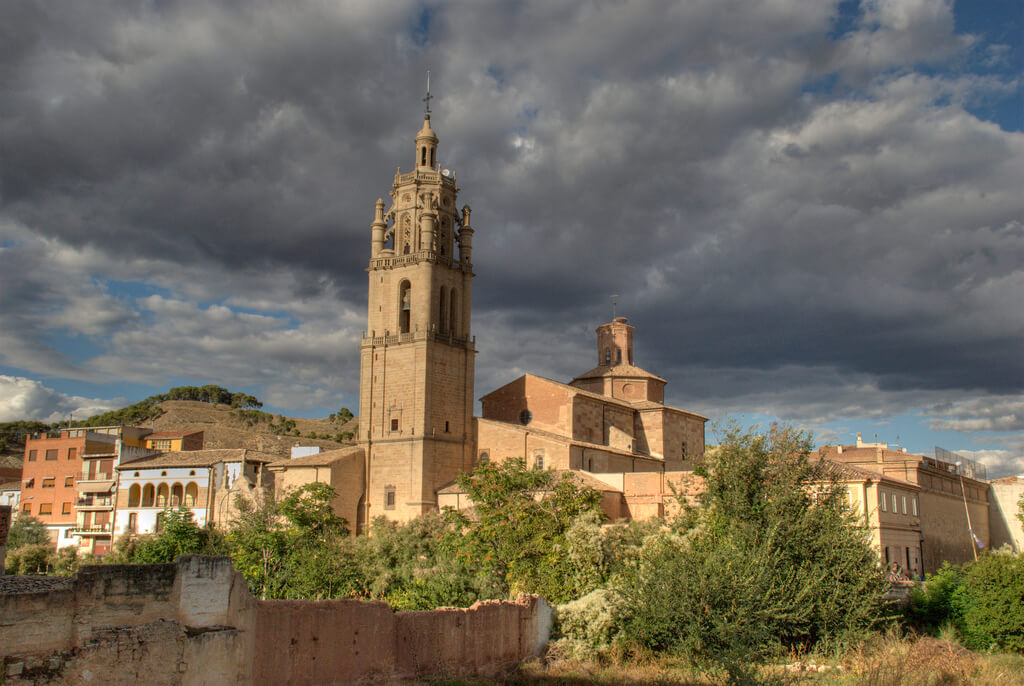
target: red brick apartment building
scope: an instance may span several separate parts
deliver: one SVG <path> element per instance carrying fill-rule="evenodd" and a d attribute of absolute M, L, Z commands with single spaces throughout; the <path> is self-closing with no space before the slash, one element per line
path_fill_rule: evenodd
<path fill-rule="evenodd" d="M 105 555 L 112 547 L 114 515 L 117 498 L 117 466 L 171 448 L 179 450 L 194 450 L 203 448 L 203 431 L 167 431 L 155 433 L 151 429 L 128 426 L 67 428 L 51 433 L 29 435 L 26 440 L 20 507 L 20 513 L 29 514 L 41 520 L 51 532 L 51 539 L 57 547 L 76 546 L 85 554 Z"/>
<path fill-rule="evenodd" d="M 50 531 L 51 539 L 59 548 L 77 543 L 70 533 L 76 522 L 75 506 L 77 497 L 76 486 L 82 467 L 82 456 L 86 448 L 86 435 L 69 435 L 70 430 L 65 429 L 56 434 L 35 434 L 27 437 L 21 478 L 22 482 L 20 513 L 30 515 L 42 521 Z"/>

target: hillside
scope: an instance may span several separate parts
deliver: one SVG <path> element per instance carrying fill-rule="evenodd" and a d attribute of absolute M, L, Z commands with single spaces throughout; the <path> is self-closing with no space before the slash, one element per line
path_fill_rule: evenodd
<path fill-rule="evenodd" d="M 319 419 L 290 418 L 252 410 L 234 409 L 227 405 L 194 401 L 170 400 L 159 403 L 162 415 L 144 424 L 153 428 L 157 431 L 200 430 L 204 432 L 204 444 L 206 448 L 248 448 L 288 457 L 291 446 L 319 446 L 326 450 L 338 448 L 353 442 L 321 438 L 309 438 L 310 434 L 338 436 L 342 432 L 354 432 L 358 421 L 355 417 L 344 423 L 326 418 Z M 282 423 L 289 429 L 286 435 L 281 435 Z"/>
<path fill-rule="evenodd" d="M 319 446 L 326 451 L 353 444 L 352 440 L 338 440 L 344 432 L 355 433 L 359 419 L 354 418 L 344 421 L 329 418 L 317 419 L 291 418 L 264 412 L 255 409 L 233 408 L 229 405 L 189 400 L 167 400 L 151 406 L 147 413 L 158 408 L 159 417 L 134 422 L 135 425 L 152 428 L 156 431 L 203 431 L 205 448 L 244 448 L 262 451 L 287 457 L 292 446 Z M 19 468 L 24 447 L 23 434 L 13 432 L 0 453 L 7 460 L 12 460 L 11 468 Z M 39 423 L 39 427 L 31 430 L 46 430 L 46 425 Z M 105 422 L 89 422 L 95 426 Z M 319 438 L 311 438 L 310 434 L 316 434 Z"/>

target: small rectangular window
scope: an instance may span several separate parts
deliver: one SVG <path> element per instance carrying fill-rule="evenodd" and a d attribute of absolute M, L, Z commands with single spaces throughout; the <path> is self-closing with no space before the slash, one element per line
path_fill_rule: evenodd
<path fill-rule="evenodd" d="M 71 514 L 72 510 L 72 503 L 68 502 L 62 503 L 62 514 L 66 515 Z"/>
<path fill-rule="evenodd" d="M 55 488 L 55 477 L 45 477 L 42 479 L 41 488 L 45 489 L 50 488 Z"/>
<path fill-rule="evenodd" d="M 918 502 L 917 497 L 912 497 L 911 501 L 912 513 L 914 516 L 918 516 Z"/>
<path fill-rule="evenodd" d="M 892 512 L 894 513 L 898 513 L 897 504 L 897 496 L 894 492 L 891 496 L 892 502 Z"/>
<path fill-rule="evenodd" d="M 39 506 L 39 511 L 38 511 L 40 515 L 52 515 L 52 503 L 41 503 Z"/>
<path fill-rule="evenodd" d="M 26 514 L 30 514 L 31 510 L 31 504 L 29 503 L 25 503 L 22 508 L 22 512 Z"/>
<path fill-rule="evenodd" d="M 58 449 L 47 449 L 45 453 L 45 461 L 56 461 L 58 458 Z"/>
<path fill-rule="evenodd" d="M 399 424 L 399 420 L 396 418 L 391 420 L 391 431 L 398 431 Z"/>
<path fill-rule="evenodd" d="M 29 450 L 28 453 L 27 460 L 31 462 L 33 462 L 37 460 L 37 450 L 32 449 L 34 450 Z"/>
<path fill-rule="evenodd" d="M 887 497 L 884 492 L 880 494 L 880 508 L 882 512 L 887 512 Z"/>
<path fill-rule="evenodd" d="M 34 486 L 34 478 L 28 478 L 24 483 L 24 488 L 29 489 L 33 488 Z"/>
<path fill-rule="evenodd" d="M 902 514 L 907 514 L 907 498 L 904 494 L 902 497 L 901 510 Z"/>
<path fill-rule="evenodd" d="M 385 509 L 394 509 L 396 500 L 396 491 L 394 487 L 388 486 L 385 490 L 385 500 L 384 505 Z"/>
<path fill-rule="evenodd" d="M 71 447 L 68 450 L 67 460 L 75 460 L 77 457 L 77 447 Z"/>
<path fill-rule="evenodd" d="M 72 487 L 74 484 L 74 477 L 72 476 L 66 476 L 65 481 L 65 487 Z"/>
<path fill-rule="evenodd" d="M 535 459 L 535 464 L 537 469 L 539 470 L 544 468 L 544 457 L 540 455 L 538 455 Z"/>

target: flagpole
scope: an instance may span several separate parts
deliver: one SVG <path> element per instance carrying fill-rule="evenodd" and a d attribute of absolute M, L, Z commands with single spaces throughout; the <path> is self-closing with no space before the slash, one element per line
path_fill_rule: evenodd
<path fill-rule="evenodd" d="M 962 496 L 964 504 L 971 541 L 971 547 L 975 562 L 978 558 L 977 553 L 977 544 L 974 532 L 972 527 L 969 510 L 966 498 L 966 494 L 963 477 L 962 463 L 958 461 L 956 464 L 961 485 Z"/>

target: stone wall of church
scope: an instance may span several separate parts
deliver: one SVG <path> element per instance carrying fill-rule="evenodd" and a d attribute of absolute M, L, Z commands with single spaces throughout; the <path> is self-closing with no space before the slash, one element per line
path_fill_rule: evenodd
<path fill-rule="evenodd" d="M 572 462 L 569 442 L 552 436 L 542 434 L 521 425 L 477 418 L 477 460 L 485 455 L 489 461 L 498 462 L 512 458 L 523 459 L 529 468 L 537 467 L 537 458 L 541 456 L 543 468 L 565 470 L 580 467 Z"/>
<path fill-rule="evenodd" d="M 354 601 L 258 601 L 250 595 L 243 578 L 232 569 L 229 559 L 192 556 L 167 565 L 91 566 L 75 577 L 39 587 L 0 593 L 0 661 L 6 685 L 142 683 L 175 686 L 186 684 L 295 684 L 386 682 L 430 676 L 489 676 L 539 652 L 547 643 L 552 623 L 551 608 L 539 597 L 522 595 L 515 601 L 487 601 L 468 608 L 396 613 L 382 603 Z"/>

